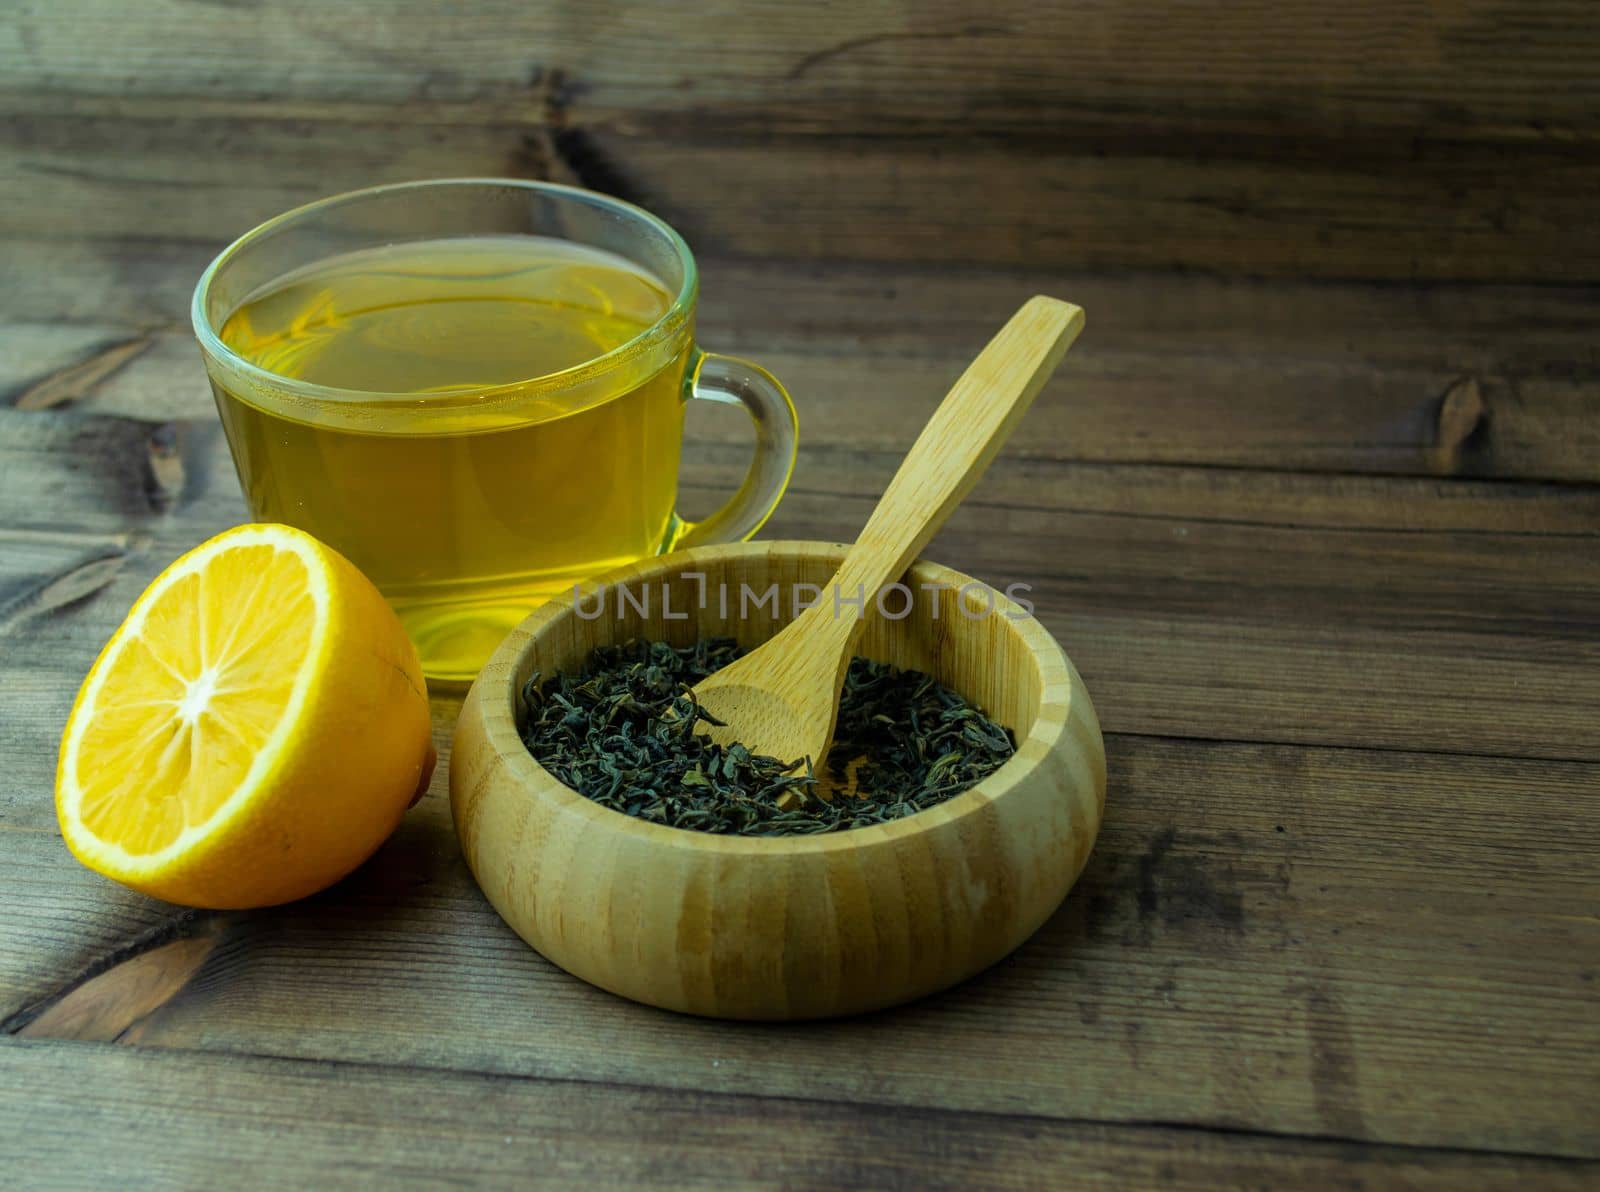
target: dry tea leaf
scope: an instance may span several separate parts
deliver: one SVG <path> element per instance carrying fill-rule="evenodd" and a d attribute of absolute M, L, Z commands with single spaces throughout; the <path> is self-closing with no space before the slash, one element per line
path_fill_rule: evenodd
<path fill-rule="evenodd" d="M 1010 731 L 928 675 L 858 658 L 852 660 L 842 691 L 835 737 L 824 773 L 833 789 L 850 792 L 829 801 L 821 799 L 810 759 L 780 759 L 753 754 L 742 745 L 717 746 L 695 728 L 701 723 L 718 723 L 693 702 L 692 686 L 742 653 L 731 638 L 713 638 L 679 650 L 666 643 L 635 640 L 594 650 L 578 675 L 531 676 L 523 692 L 528 712 L 520 732 L 532 755 L 560 781 L 613 810 L 672 827 L 734 835 L 808 834 L 862 827 L 905 817 L 966 790 L 1003 764 L 1016 748 Z"/>

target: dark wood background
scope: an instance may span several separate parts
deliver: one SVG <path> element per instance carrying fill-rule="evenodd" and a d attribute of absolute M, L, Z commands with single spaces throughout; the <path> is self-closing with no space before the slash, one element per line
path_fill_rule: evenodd
<path fill-rule="evenodd" d="M 15 0 L 0 4 L 0 692 L 0 1154 L 41 1185 L 122 1176 L 201 1185 L 239 1176 L 347 1184 L 444 1180 L 939 1186 L 1594 1186 L 1600 1149 L 1600 335 L 1600 15 L 1589 0 L 1310 0 L 661 4 Z M 771 534 L 848 540 L 946 385 L 1022 297 L 1045 291 L 1083 304 L 1090 327 L 1012 445 L 929 554 L 994 582 L 1021 580 L 1086 677 L 1107 731 L 1111 791 L 1102 842 L 1066 907 L 1016 956 L 962 988 L 894 1013 L 807 1028 L 741 1027 L 677 1018 L 620 1002 L 553 970 L 498 923 L 457 856 L 441 780 L 373 863 L 318 899 L 256 915 L 187 914 L 110 886 L 70 861 L 50 805 L 56 739 L 79 679 L 140 588 L 174 555 L 245 515 L 186 323 L 192 282 L 222 243 L 301 200 L 382 181 L 463 173 L 571 180 L 645 203 L 682 229 L 702 258 L 704 342 L 761 359 L 788 382 L 802 410 L 802 464 Z M 684 498 L 709 505 L 743 469 L 747 429 L 710 417 L 694 421 Z M 437 700 L 436 733 L 445 746 L 455 707 Z"/>

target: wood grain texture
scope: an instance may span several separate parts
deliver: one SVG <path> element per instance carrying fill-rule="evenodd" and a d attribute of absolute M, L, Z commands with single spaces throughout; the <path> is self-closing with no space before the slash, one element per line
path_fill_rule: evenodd
<path fill-rule="evenodd" d="M 1167 128 L 1383 127 L 1409 138 L 1418 128 L 1513 141 L 1584 137 L 1597 127 L 1594 57 L 1600 37 L 1582 0 L 1469 0 L 1391 5 L 1363 0 L 1330 11 L 1307 0 L 1251 0 L 1204 12 L 1178 0 L 1146 0 L 1110 7 L 1083 0 L 1043 5 L 1001 0 L 978 9 L 960 0 L 879 0 L 805 8 L 771 0 L 684 12 L 634 0 L 532 6 L 496 0 L 457 13 L 417 0 L 362 0 L 329 9 L 283 2 L 242 7 L 146 0 L 131 37 L 124 10 L 106 0 L 68 10 L 47 4 L 24 4 L 0 48 L 0 74 L 11 88 L 58 103 L 74 97 L 203 97 L 215 101 L 401 105 L 406 118 L 435 105 L 479 105 L 520 114 L 554 96 L 578 120 L 662 117 L 684 122 L 725 114 L 761 129 L 835 132 L 872 122 L 886 128 L 965 129 L 974 134 L 1049 129 L 1070 118 Z"/>
<path fill-rule="evenodd" d="M 1471 375 L 1594 378 L 1600 366 L 1590 331 L 1598 301 L 1591 286 L 1553 284 L 1392 286 L 1363 283 L 1030 268 L 1026 271 L 978 264 L 957 269 L 936 265 L 731 259 L 697 244 L 702 276 L 698 327 L 717 347 L 780 349 L 799 354 L 845 348 L 877 357 L 967 360 L 1024 298 L 1036 291 L 1080 294 L 1097 312 L 1094 335 L 1078 349 L 1178 356 L 1226 356 L 1246 365 L 1250 358 L 1405 371 L 1454 369 Z M 34 241 L 2 238 L 0 312 L 10 322 L 38 325 L 38 335 L 73 336 L 97 324 L 130 337 L 164 324 L 187 332 L 193 285 L 225 240 L 196 242 L 142 236 L 119 240 Z"/>
<path fill-rule="evenodd" d="M 981 264 L 955 269 L 938 265 L 740 260 L 694 244 L 702 267 L 699 328 L 711 345 L 746 352 L 763 347 L 799 354 L 845 350 L 878 357 L 966 360 L 1027 295 L 1040 291 L 1078 294 L 1096 310 L 1095 334 L 1076 349 L 1152 356 L 1225 356 L 1244 366 L 1254 357 L 1286 365 L 1296 360 L 1328 367 L 1414 372 L 1449 369 L 1481 376 L 1594 378 L 1600 365 L 1591 333 L 1597 301 L 1593 287 L 1554 284 L 1389 286 L 1363 283 L 1139 273 L 1107 273 L 1036 267 L 1024 271 Z M 187 332 L 193 285 L 225 240 L 185 241 L 143 236 L 111 241 L 0 239 L 0 313 L 10 322 L 35 325 L 37 336 L 80 336 L 97 324 L 128 338 L 164 323 Z"/>
<path fill-rule="evenodd" d="M 246 1169 L 259 1181 L 291 1186 L 323 1183 L 335 1175 L 341 1188 L 391 1188 L 572 1186 L 582 1188 L 750 1188 L 1031 1189 L 1066 1181 L 1079 1188 L 1209 1188 L 1321 1186 L 1353 1181 L 1367 1188 L 1576 1190 L 1592 1185 L 1594 1165 L 1557 1160 L 1277 1139 L 1239 1135 L 825 1103 L 775 1097 L 696 1094 L 477 1074 L 57 1044 L 0 1045 L 0 1160 L 38 1189 L 100 1184 L 111 1155 L 119 1178 L 137 1184 L 208 1186 L 231 1183 Z"/>
<path fill-rule="evenodd" d="M 1584 200 L 1600 177 L 1600 94 L 1591 65 L 1600 37 L 1583 0 L 1458 0 L 1450 4 L 1361 0 L 1332 14 L 1307 0 L 1250 0 L 1203 14 L 1181 0 L 1037 5 L 885 0 L 807 8 L 771 1 L 683 13 L 639 0 L 528 5 L 499 0 L 448 16 L 427 3 L 366 0 L 325 12 L 288 0 L 245 7 L 148 0 L 133 14 L 95 0 L 85 6 L 22 5 L 0 41 L 0 230 L 27 237 L 152 236 L 227 239 L 295 203 L 378 181 L 456 174 L 505 174 L 573 181 L 648 202 L 705 249 L 756 257 L 1212 270 L 1234 274 L 1401 279 L 1592 280 L 1600 275 L 1600 232 Z"/>
<path fill-rule="evenodd" d="M 801 469 L 772 532 L 850 538 L 939 392 L 1022 294 L 1060 288 L 1095 309 L 1094 334 L 1073 352 L 1074 385 L 1047 389 L 1030 417 L 1044 425 L 1005 455 L 930 552 L 991 580 L 1036 579 L 1040 616 L 1082 667 L 1107 728 L 1109 816 L 1075 892 L 1024 948 L 973 981 L 892 1013 L 802 1027 L 718 1025 L 643 1009 L 582 985 L 528 950 L 479 895 L 454 841 L 442 777 L 372 862 L 327 894 L 281 910 L 201 924 L 72 865 L 55 831 L 49 796 L 56 740 L 76 683 L 130 601 L 165 562 L 244 512 L 184 321 L 190 286 L 217 244 L 152 238 L 0 245 L 0 383 L 6 398 L 155 332 L 148 348 L 61 389 L 48 410 L 0 409 L 0 598 L 20 614 L 0 640 L 0 892 L 0 1019 L 5 1031 L 118 1037 L 126 1048 L 3 1042 L 0 1153 L 80 1183 L 99 1175 L 108 1137 L 133 1175 L 200 1183 L 277 1160 L 290 1178 L 435 1184 L 444 1170 L 515 1182 L 535 1169 L 590 1182 L 752 1182 L 782 1144 L 788 1180 L 1036 1185 L 1061 1169 L 1115 1186 L 1187 1179 L 1203 1186 L 1590 1184 L 1591 1169 L 1483 1151 L 1595 1157 L 1600 1041 L 1593 942 L 1600 743 L 1594 733 L 1597 530 L 1595 294 L 1579 286 L 1393 286 L 723 259 L 704 260 L 703 338 L 768 364 L 795 389 L 804 424 Z M 690 498 L 711 505 L 743 471 L 743 426 L 699 424 L 685 475 Z M 633 1148 L 583 1143 L 622 1116 Z M 436 702 L 435 741 L 447 746 L 457 707 Z M 1463 439 L 1464 397 L 1470 380 L 1484 408 Z M 152 98 L 149 121 L 202 101 Z"/>
<path fill-rule="evenodd" d="M 959 592 L 974 581 L 949 569 L 920 563 L 906 574 L 914 589 L 944 587 L 953 595 L 919 597 L 904 619 L 872 615 L 853 620 L 862 654 L 927 673 L 971 699 L 1016 734 L 1017 756 L 971 790 L 907 820 L 836 834 L 758 839 L 713 836 L 636 821 L 588 801 L 533 762 L 520 738 L 515 701 L 531 675 L 578 670 L 593 647 L 640 637 L 683 645 L 711 636 L 734 636 L 756 657 L 796 616 L 803 585 L 820 590 L 841 568 L 846 551 L 817 544 L 764 542 L 694 549 L 610 573 L 597 582 L 602 616 L 580 616 L 571 598 L 554 598 L 520 625 L 486 664 L 459 714 L 449 778 L 455 832 L 478 883 L 503 918 L 543 956 L 604 989 L 656 1006 L 711 1017 L 770 1020 L 830 1017 L 892 1007 L 953 985 L 992 965 L 1027 939 L 1061 903 L 1090 855 L 1105 804 L 1105 762 L 1098 721 L 1081 679 L 1039 623 L 1004 601 L 990 617 Z M 745 603 L 772 589 L 774 610 Z M 644 611 L 620 598 L 622 587 L 644 601 Z"/>
<path fill-rule="evenodd" d="M 712 350 L 734 351 L 771 367 L 805 409 L 802 445 L 903 451 L 912 419 L 924 416 L 997 326 L 1032 291 L 1068 294 L 1095 311 L 1095 332 L 1075 348 L 1071 374 L 1052 381 L 1031 416 L 1036 429 L 1010 455 L 1079 461 L 1438 476 L 1443 398 L 1465 379 L 1476 381 L 1483 409 L 1470 430 L 1455 423 L 1448 475 L 1591 482 L 1600 480 L 1600 360 L 1592 333 L 1600 302 L 1584 288 L 1450 287 L 1278 284 L 1199 278 L 1108 277 L 1061 271 L 1027 274 L 834 264 L 777 268 L 713 257 L 702 261 L 701 340 Z M 212 403 L 187 324 L 188 297 L 213 248 L 144 241 L 46 246 L 9 241 L 0 258 L 0 392 L 14 398 L 163 327 L 149 347 L 73 399 L 79 407 L 150 419 L 212 419 Z M 742 419 L 701 429 L 728 442 L 748 434 Z M 1443 508 L 1444 502 L 1407 502 L 1415 517 Z"/>
<path fill-rule="evenodd" d="M 1593 851 L 1600 846 L 1600 766 L 1154 739 L 1108 735 L 1108 815 L 1090 862 L 1066 904 L 1023 949 L 971 983 L 894 1012 L 828 1023 L 734 1027 L 638 1007 L 585 985 L 544 961 L 503 925 L 475 887 L 453 838 L 441 766 L 433 789 L 374 860 L 324 896 L 233 922 L 189 985 L 123 1036 L 124 1042 L 166 1048 L 296 1056 L 715 1091 L 1133 1123 L 1155 1121 L 1279 1133 L 1597 1157 L 1591 1113 L 1600 1043 L 1593 944 Z M 28 952 L 36 981 L 87 949 L 82 916 L 137 916 L 149 906 L 70 865 L 56 840 L 42 839 L 8 883 L 24 900 L 0 923 L 6 959 Z M 28 787 L 32 752 L 6 763 Z M 446 746 L 455 706 L 440 704 L 437 723 Z"/>
<path fill-rule="evenodd" d="M 30 1006 L 10 1017 L 6 1024 L 10 1033 L 23 1037 L 115 1041 L 175 996 L 191 981 L 217 942 L 215 931 L 196 935 L 187 934 L 135 951 L 36 1009 Z"/>
<path fill-rule="evenodd" d="M 311 120 L 245 113 L 208 119 L 184 103 L 149 119 L 23 110 L 0 123 L 0 234 L 27 239 L 159 237 L 226 242 L 281 211 L 330 194 L 384 182 L 432 177 L 493 175 L 582 183 L 644 204 L 677 226 L 700 250 L 745 257 L 1103 269 L 1199 270 L 1259 276 L 1402 280 L 1589 281 L 1600 275 L 1600 238 L 1583 197 L 1600 181 L 1600 160 L 1583 141 L 1546 140 L 1517 148 L 1280 135 L 1240 138 L 1212 133 L 1150 138 L 1085 130 L 1018 145 L 930 138 L 899 140 L 870 129 L 858 137 L 719 135 L 703 121 L 677 137 L 630 124 L 584 132 L 517 123 L 415 123 L 393 117 Z"/>
<path fill-rule="evenodd" d="M 975 508 L 1029 509 L 1066 516 L 1092 515 L 1347 532 L 1499 534 L 1527 537 L 1600 535 L 1600 489 L 1541 483 L 1486 482 L 1154 464 L 1126 464 L 1047 458 L 1051 443 L 1031 441 L 1011 447 L 972 499 Z M 152 419 L 74 411 L 22 415 L 0 408 L 0 491 L 9 499 L 15 521 L 47 533 L 62 528 L 119 532 L 130 526 L 223 528 L 244 517 L 230 460 L 208 394 L 187 392 L 175 375 L 165 394 L 101 394 L 86 404 L 88 408 L 151 406 Z M 891 475 L 906 440 L 869 426 L 862 435 L 883 439 L 884 449 L 865 449 L 834 439 L 826 420 L 805 440 L 796 481 L 778 517 L 806 505 L 817 519 L 822 496 L 872 498 Z M 727 423 L 691 421 L 681 495 L 687 507 L 713 508 L 738 483 L 748 459 L 747 432 L 735 415 Z M 166 479 L 156 494 L 151 457 L 164 452 Z M 829 537 L 855 533 L 841 512 Z M 831 489 L 815 485 L 813 472 L 833 477 Z"/>
<path fill-rule="evenodd" d="M 1304 479 L 1286 488 L 1278 477 L 1200 472 L 1162 492 L 1125 477 L 1093 491 L 1087 508 L 1075 504 L 1062 479 L 1075 469 L 1014 466 L 1005 458 L 929 550 L 930 558 L 964 558 L 975 575 L 999 587 L 1027 582 L 1040 616 L 1082 668 L 1107 724 L 1118 731 L 1582 759 L 1600 757 L 1592 708 L 1600 701 L 1595 654 L 1597 565 L 1588 489 L 1566 505 L 1557 491 L 1544 496 L 1569 521 L 1566 533 L 1535 534 L 1515 528 L 1538 507 L 1539 490 L 1484 485 L 1449 532 L 1424 532 L 1446 513 L 1407 513 L 1436 507 L 1436 485 L 1371 481 L 1367 497 L 1335 508 L 1324 525 L 1297 506 L 1276 506 L 1268 517 L 1250 511 L 1311 492 Z M 145 582 L 191 544 L 246 517 L 216 423 L 181 423 L 176 438 L 189 489 L 161 513 L 148 500 L 143 463 L 151 430 L 139 422 L 0 412 L 0 419 L 42 418 L 31 439 L 19 435 L 0 479 L 0 503 L 27 511 L 35 484 L 82 495 L 55 505 L 60 524 L 81 533 L 140 526 L 147 545 L 97 596 L 9 644 L 20 722 L 44 731 L 48 716 L 66 714 L 53 676 L 66 658 L 83 669 Z M 894 455 L 814 455 L 804 449 L 795 487 L 768 528 L 775 534 L 840 542 L 855 537 L 895 461 Z M 701 503 L 712 505 L 742 476 L 746 448 L 700 457 Z M 1518 694 L 1509 703 L 1483 700 L 1484 666 Z M 1132 489 L 1148 506 L 1139 513 L 1120 502 Z M 109 452 L 91 468 L 75 451 Z M 31 575 L 17 590 L 32 590 L 52 575 Z"/>

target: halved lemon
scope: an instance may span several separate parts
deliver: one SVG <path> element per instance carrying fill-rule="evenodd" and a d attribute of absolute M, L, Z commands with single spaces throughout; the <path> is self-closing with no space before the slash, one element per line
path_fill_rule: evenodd
<path fill-rule="evenodd" d="M 55 787 L 58 816 L 66 845 L 88 868 L 150 895 L 196 907 L 239 908 L 270 905 L 312 894 L 344 876 L 377 850 L 427 783 L 435 760 L 426 688 L 415 648 L 375 586 L 342 556 L 309 535 L 286 526 L 257 523 L 227 531 L 178 559 L 149 586 L 107 643 L 79 691 L 62 739 Z"/>

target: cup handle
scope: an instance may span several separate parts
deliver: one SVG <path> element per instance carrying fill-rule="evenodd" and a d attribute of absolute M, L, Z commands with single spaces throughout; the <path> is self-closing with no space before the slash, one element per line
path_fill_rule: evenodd
<path fill-rule="evenodd" d="M 685 382 L 686 398 L 743 406 L 757 430 L 754 455 L 740 488 L 721 509 L 698 523 L 681 522 L 672 544 L 674 549 L 720 542 L 737 542 L 751 537 L 768 520 L 786 488 L 793 471 L 797 449 L 797 416 L 791 399 L 781 383 L 762 367 L 740 358 L 698 350 Z"/>

